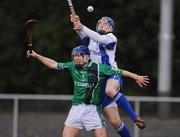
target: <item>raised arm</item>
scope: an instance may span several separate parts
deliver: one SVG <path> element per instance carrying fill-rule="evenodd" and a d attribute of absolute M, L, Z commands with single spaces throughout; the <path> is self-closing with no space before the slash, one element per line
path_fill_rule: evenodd
<path fill-rule="evenodd" d="M 35 58 L 45 65 L 52 69 L 57 69 L 57 64 L 57 63 L 59 63 L 54 60 L 41 55 L 32 50 L 32 53 L 30 53 L 29 49 L 27 52 L 27 56 L 28 58 L 32 57 Z"/>
<path fill-rule="evenodd" d="M 76 32 L 80 35 L 81 39 L 86 36 L 90 37 L 91 39 L 95 41 L 103 44 L 107 44 L 115 42 L 117 42 L 117 38 L 113 35 L 110 33 L 106 35 L 101 35 L 95 31 L 92 30 L 87 27 L 81 23 L 80 18 L 79 20 L 79 16 L 75 15 L 71 15 L 70 18 L 71 16 L 71 23 L 72 21 L 74 28 L 72 29 L 76 30 Z"/>
<path fill-rule="evenodd" d="M 147 85 L 149 82 L 149 77 L 148 76 L 144 76 L 133 73 L 125 70 L 123 70 L 122 73 L 123 76 L 131 78 L 135 80 L 136 82 L 140 87 L 147 86 Z"/>

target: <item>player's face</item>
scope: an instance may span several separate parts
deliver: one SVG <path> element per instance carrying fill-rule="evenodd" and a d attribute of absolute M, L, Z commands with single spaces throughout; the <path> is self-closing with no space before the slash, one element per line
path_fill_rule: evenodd
<path fill-rule="evenodd" d="M 84 66 L 86 64 L 84 60 L 84 56 L 79 54 L 74 54 L 73 56 L 73 60 L 76 65 L 80 66 Z"/>
<path fill-rule="evenodd" d="M 112 28 L 111 27 L 107 21 L 108 20 L 102 19 L 98 21 L 97 31 L 98 30 L 99 30 L 107 32 L 112 32 Z"/>

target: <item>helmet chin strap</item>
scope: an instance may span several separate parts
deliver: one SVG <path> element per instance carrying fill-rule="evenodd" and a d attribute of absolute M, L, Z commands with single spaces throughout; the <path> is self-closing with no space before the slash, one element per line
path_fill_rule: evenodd
<path fill-rule="evenodd" d="M 86 66 L 90 58 L 89 56 L 85 55 L 84 58 L 84 63 L 83 67 Z"/>
<path fill-rule="evenodd" d="M 84 57 L 84 62 L 87 63 L 89 61 L 90 57 L 86 55 Z"/>

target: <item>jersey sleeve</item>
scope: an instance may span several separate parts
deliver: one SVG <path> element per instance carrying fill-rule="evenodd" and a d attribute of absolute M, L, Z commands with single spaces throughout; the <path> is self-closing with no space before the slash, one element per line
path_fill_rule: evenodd
<path fill-rule="evenodd" d="M 67 62 L 63 63 L 58 63 L 57 65 L 57 69 L 60 70 L 70 70 L 73 65 L 73 62 Z"/>
<path fill-rule="evenodd" d="M 112 33 L 104 34 L 106 35 L 101 35 L 98 33 L 90 29 L 85 26 L 83 26 L 83 31 L 82 29 L 81 33 L 85 34 L 93 40 L 102 44 L 108 45 L 109 44 L 113 43 L 117 43 L 117 39 Z"/>
<path fill-rule="evenodd" d="M 111 33 L 109 33 L 105 35 L 107 42 L 108 40 L 107 44 L 103 45 L 103 47 L 109 50 L 114 50 L 115 47 L 117 43 L 117 38 L 115 37 L 116 36 Z"/>
<path fill-rule="evenodd" d="M 117 74 L 121 76 L 123 71 L 124 70 L 120 69 L 107 65 L 103 64 L 99 64 L 99 72 L 104 74 L 105 75 L 109 75 L 110 76 L 114 74 Z"/>

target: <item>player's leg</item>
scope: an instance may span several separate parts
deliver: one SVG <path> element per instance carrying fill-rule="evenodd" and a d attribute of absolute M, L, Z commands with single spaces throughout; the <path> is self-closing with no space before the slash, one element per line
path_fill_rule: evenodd
<path fill-rule="evenodd" d="M 112 102 L 114 103 L 111 103 L 111 104 L 104 108 L 104 110 L 108 119 L 112 124 L 116 130 L 118 134 L 122 137 L 132 137 L 128 128 L 121 120 L 120 117 L 116 103 Z"/>
<path fill-rule="evenodd" d="M 79 132 L 83 127 L 81 120 L 82 114 L 84 110 L 83 109 L 81 105 L 73 106 L 75 105 L 73 105 L 70 110 L 64 124 L 65 124 L 65 126 L 63 132 L 63 137 L 76 137 Z"/>
<path fill-rule="evenodd" d="M 124 95 L 120 92 L 119 93 L 120 85 L 120 78 L 117 77 L 119 76 L 114 76 L 114 80 L 113 78 L 108 79 L 106 84 L 106 88 L 105 90 L 107 95 L 111 98 L 117 103 L 118 107 L 124 110 L 136 124 L 139 128 L 143 129 L 145 126 L 145 124 L 143 120 L 136 115 L 131 106 L 129 102 Z"/>
<path fill-rule="evenodd" d="M 81 129 L 73 127 L 66 125 L 65 126 L 63 132 L 63 137 L 76 137 L 79 132 Z"/>
<path fill-rule="evenodd" d="M 111 97 L 109 98 L 111 98 L 117 103 L 118 107 L 119 107 L 125 111 L 131 118 L 134 122 L 137 118 L 137 116 L 132 109 L 130 105 L 128 100 L 127 100 L 125 96 L 123 96 L 121 92 L 119 92 L 120 87 L 119 82 L 117 79 L 108 79 L 107 82 L 106 86 L 106 90 L 105 90 L 107 95 Z"/>
<path fill-rule="evenodd" d="M 121 122 L 120 116 L 118 110 L 116 106 L 117 106 L 116 103 L 112 102 L 111 104 L 104 108 L 104 110 L 105 114 L 109 121 L 113 124 L 114 128 L 120 127 L 118 126 L 122 123 Z"/>
<path fill-rule="evenodd" d="M 98 128 L 94 130 L 95 136 L 98 137 L 107 137 L 106 131 L 105 127 L 101 127 L 103 128 Z"/>

